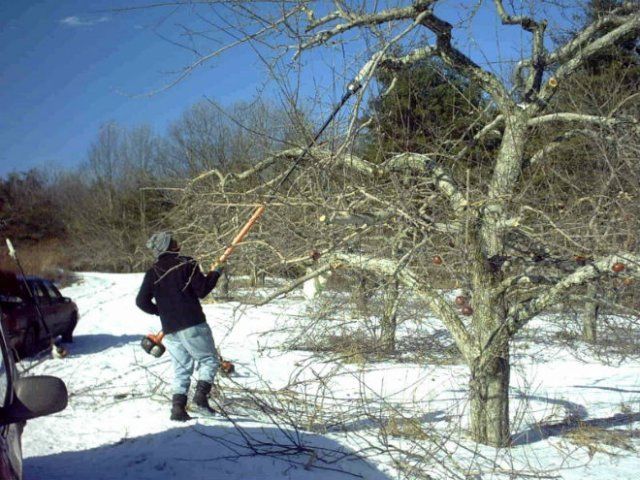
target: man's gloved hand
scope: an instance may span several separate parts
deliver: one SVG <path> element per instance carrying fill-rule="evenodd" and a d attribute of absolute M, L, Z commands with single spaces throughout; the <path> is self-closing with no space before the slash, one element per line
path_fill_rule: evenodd
<path fill-rule="evenodd" d="M 218 274 L 222 274 L 226 264 L 226 262 L 221 262 L 223 263 L 218 262 L 214 262 L 214 264 L 212 264 L 210 271 L 220 273 Z"/>

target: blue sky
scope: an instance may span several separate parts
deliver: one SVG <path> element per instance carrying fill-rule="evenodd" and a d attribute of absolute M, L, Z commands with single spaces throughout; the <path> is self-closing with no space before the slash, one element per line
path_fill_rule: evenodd
<path fill-rule="evenodd" d="M 103 123 L 114 121 L 124 126 L 148 124 L 160 135 L 189 106 L 207 97 L 226 105 L 255 97 L 262 87 L 265 70 L 250 48 L 236 49 L 206 65 L 172 88 L 156 95 L 137 97 L 133 95 L 152 91 L 170 81 L 175 73 L 194 59 L 193 54 L 166 41 L 160 35 L 180 39 L 181 25 L 198 25 L 199 21 L 190 7 L 175 11 L 170 8 L 116 12 L 114 8 L 150 3 L 137 0 L 68 0 L 60 1 L 0 0 L 0 175 L 36 167 L 52 169 L 73 167 L 85 159 L 88 148 Z M 465 46 L 498 61 L 520 56 L 521 43 L 528 39 L 515 27 L 504 28 L 499 26 L 490 2 L 485 1 L 473 23 L 473 35 L 477 44 Z M 302 79 L 303 91 L 310 95 L 315 86 L 331 83 L 331 70 L 341 63 L 341 50 L 336 48 L 309 56 L 309 67 Z M 449 1 L 442 7 L 441 14 L 454 23 L 466 11 L 457 7 L 465 1 Z M 476 60 L 483 61 L 484 55 L 473 53 Z M 341 94 L 324 85 L 335 96 Z"/>
<path fill-rule="evenodd" d="M 145 93 L 163 85 L 172 77 L 168 72 L 178 70 L 192 59 L 188 53 L 167 43 L 154 33 L 163 18 L 170 28 L 178 18 L 166 18 L 167 11 L 114 13 L 101 11 L 113 7 L 114 2 L 78 1 L 11 1 L 3 0 L 0 4 L 0 102 L 2 109 L 0 119 L 0 175 L 13 170 L 21 171 L 36 166 L 67 166 L 76 164 L 85 158 L 88 146 L 95 137 L 100 126 L 111 120 L 124 125 L 151 124 L 159 133 L 188 106 L 207 95 L 225 103 L 254 95 L 257 83 L 249 55 L 235 54 L 233 65 L 224 75 L 212 75 L 215 64 L 200 71 L 167 92 L 150 97 L 132 98 L 133 94 Z"/>

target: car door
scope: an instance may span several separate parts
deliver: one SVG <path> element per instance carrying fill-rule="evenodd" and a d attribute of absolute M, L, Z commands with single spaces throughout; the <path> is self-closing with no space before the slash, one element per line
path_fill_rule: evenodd
<path fill-rule="evenodd" d="M 55 326 L 56 322 L 55 315 L 55 307 L 52 303 L 46 289 L 40 279 L 30 279 L 29 284 L 32 293 L 43 316 L 43 319 L 51 333 L 55 336 Z M 47 337 L 47 332 L 43 330 L 39 324 L 39 336 L 41 339 Z M 35 321 L 39 323 L 40 321 L 36 314 Z"/>
<path fill-rule="evenodd" d="M 45 288 L 48 295 L 51 307 L 52 323 L 51 331 L 55 335 L 64 331 L 68 325 L 71 318 L 71 307 L 70 303 L 66 302 L 64 298 L 52 282 L 46 280 L 41 281 L 41 285 Z"/>
<path fill-rule="evenodd" d="M 5 332 L 7 343 L 12 350 L 22 343 L 25 332 L 29 321 L 19 314 L 24 310 L 24 302 L 22 298 L 17 295 L 0 291 L 0 315 Z"/>
<path fill-rule="evenodd" d="M 0 478 L 8 480 L 19 480 L 22 476 L 22 458 L 20 438 L 23 426 L 23 423 L 5 425 L 0 414 Z M 4 329 L 0 323 L 0 408 L 3 408 L 11 402 L 13 394 L 12 389 L 15 371 L 13 365 L 5 340 Z"/>
<path fill-rule="evenodd" d="M 19 303 L 10 311 L 7 314 L 13 317 L 15 324 L 13 326 L 14 332 L 20 339 L 19 343 L 22 344 L 32 332 L 36 332 L 42 330 L 38 317 L 35 301 L 27 290 L 25 284 L 21 281 L 19 285 Z"/>

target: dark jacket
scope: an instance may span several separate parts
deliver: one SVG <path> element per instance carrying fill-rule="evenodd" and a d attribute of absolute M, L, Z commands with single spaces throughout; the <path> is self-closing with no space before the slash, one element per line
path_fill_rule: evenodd
<path fill-rule="evenodd" d="M 167 252 L 161 255 L 153 266 L 146 273 L 136 300 L 137 306 L 147 313 L 160 316 L 162 327 L 165 334 L 177 332 L 186 328 L 206 322 L 206 319 L 199 301 L 211 292 L 220 277 L 220 271 L 209 272 L 206 276 L 202 273 L 196 261 L 189 257 L 180 256 L 176 253 Z"/>

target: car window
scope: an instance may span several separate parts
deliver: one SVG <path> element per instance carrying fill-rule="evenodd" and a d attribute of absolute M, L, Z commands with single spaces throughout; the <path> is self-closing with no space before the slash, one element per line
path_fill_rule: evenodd
<path fill-rule="evenodd" d="M 59 299 L 63 297 L 62 296 L 55 286 L 51 283 L 47 282 L 43 282 L 43 283 L 47 290 L 49 297 L 53 300 Z"/>
<path fill-rule="evenodd" d="M 32 281 L 28 283 L 34 296 L 41 302 L 48 302 L 49 298 L 41 283 L 37 281 Z"/>
<path fill-rule="evenodd" d="M 9 304 L 16 303 L 21 303 L 22 299 L 18 296 L 2 293 L 0 293 L 0 302 L 11 303 Z"/>

